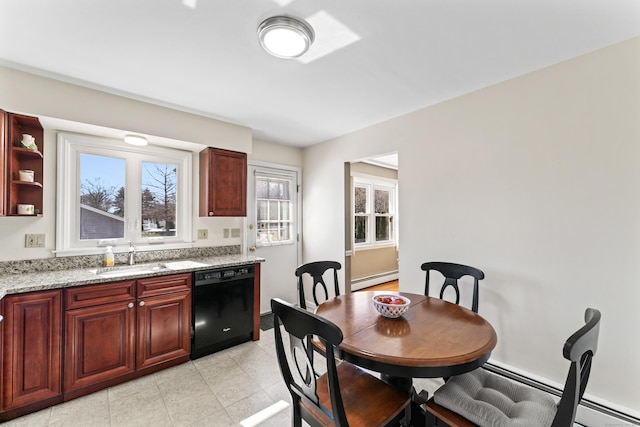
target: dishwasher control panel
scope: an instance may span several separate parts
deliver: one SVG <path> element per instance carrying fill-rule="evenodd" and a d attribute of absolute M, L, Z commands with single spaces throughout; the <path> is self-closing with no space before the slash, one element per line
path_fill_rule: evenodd
<path fill-rule="evenodd" d="M 254 266 L 241 266 L 239 267 L 231 267 L 212 270 L 200 271 L 194 273 L 194 284 L 197 286 L 231 280 L 237 280 L 246 278 L 250 278 L 254 276 Z"/>

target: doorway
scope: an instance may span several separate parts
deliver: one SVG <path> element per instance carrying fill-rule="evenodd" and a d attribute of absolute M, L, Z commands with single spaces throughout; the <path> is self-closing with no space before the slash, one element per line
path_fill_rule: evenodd
<path fill-rule="evenodd" d="M 267 313 L 271 311 L 270 304 L 271 299 L 277 297 L 289 301 L 295 301 L 297 297 L 295 271 L 300 262 L 301 253 L 299 229 L 300 223 L 300 188 L 299 183 L 300 169 L 279 165 L 260 163 L 249 163 L 247 182 L 247 217 L 245 253 L 263 258 L 265 262 L 261 263 L 261 284 L 260 313 Z"/>
<path fill-rule="evenodd" d="M 345 268 L 346 292 L 359 290 L 398 279 L 399 241 L 398 237 L 399 233 L 398 180 L 398 156 L 396 152 L 348 162 L 345 165 Z"/>

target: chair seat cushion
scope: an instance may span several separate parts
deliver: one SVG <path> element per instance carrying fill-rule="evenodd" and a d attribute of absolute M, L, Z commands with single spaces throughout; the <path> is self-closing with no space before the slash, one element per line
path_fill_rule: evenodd
<path fill-rule="evenodd" d="M 433 398 L 436 403 L 460 415 L 479 426 L 507 427 L 512 426 L 551 426 L 557 410 L 555 400 L 546 393 L 520 384 L 480 368 L 465 374 L 450 378 L 446 383 L 435 392 Z"/>

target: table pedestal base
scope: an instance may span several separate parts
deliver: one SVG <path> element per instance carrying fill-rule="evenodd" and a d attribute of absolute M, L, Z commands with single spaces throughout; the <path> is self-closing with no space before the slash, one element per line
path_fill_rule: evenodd
<path fill-rule="evenodd" d="M 400 377 L 385 374 L 381 374 L 381 379 L 391 385 L 399 389 L 411 393 L 411 426 L 416 427 L 427 427 L 435 425 L 435 419 L 429 412 L 424 409 L 423 405 L 429 398 L 427 391 L 423 390 L 418 394 L 412 384 L 412 378 Z"/>

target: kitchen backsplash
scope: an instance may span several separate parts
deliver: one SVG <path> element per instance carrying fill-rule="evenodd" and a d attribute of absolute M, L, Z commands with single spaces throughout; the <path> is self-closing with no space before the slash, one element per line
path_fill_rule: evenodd
<path fill-rule="evenodd" d="M 103 255 L 90 255 L 86 256 L 79 256 L 39 259 L 10 261 L 0 262 L 0 275 L 15 274 L 89 268 L 98 268 L 102 266 L 103 259 Z M 231 255 L 236 255 L 241 253 L 241 245 L 232 245 L 228 246 L 204 247 L 182 249 L 136 252 L 136 263 L 155 262 L 180 259 L 189 259 Z M 115 253 L 115 266 L 127 264 L 128 253 Z"/>

